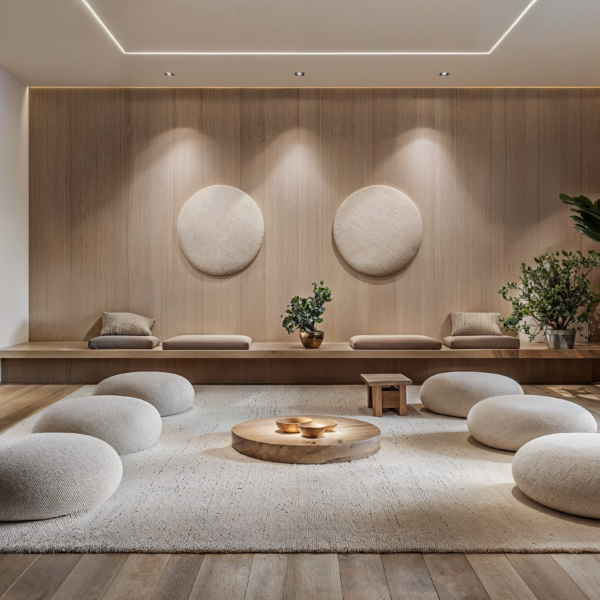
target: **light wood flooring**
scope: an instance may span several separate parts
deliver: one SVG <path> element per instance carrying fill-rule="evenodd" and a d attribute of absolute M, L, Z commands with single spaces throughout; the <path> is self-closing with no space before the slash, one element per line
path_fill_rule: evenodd
<path fill-rule="evenodd" d="M 0 555 L 0 598 L 14 600 L 282 600 L 536 600 L 600 600 L 600 554 L 404 554 L 227 554 L 215 555 L 189 554 L 14 554 Z M 34 386 L 0 385 L 0 432 L 72 392 L 80 386 Z M 526 393 L 559 396 L 585 406 L 600 420 L 600 386 L 525 386 Z"/>

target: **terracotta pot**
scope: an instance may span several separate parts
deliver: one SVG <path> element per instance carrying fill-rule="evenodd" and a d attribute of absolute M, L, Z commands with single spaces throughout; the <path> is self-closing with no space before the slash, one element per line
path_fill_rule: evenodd
<path fill-rule="evenodd" d="M 313 331 L 300 331 L 300 337 L 301 341 L 304 347 L 308 349 L 318 349 L 321 345 L 324 339 L 324 331 L 311 332 Z"/>

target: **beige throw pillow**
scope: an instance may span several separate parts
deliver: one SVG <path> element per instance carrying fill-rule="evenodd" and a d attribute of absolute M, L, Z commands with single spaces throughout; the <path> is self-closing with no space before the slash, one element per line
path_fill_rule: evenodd
<path fill-rule="evenodd" d="M 150 319 L 143 316 L 131 313 L 115 313 L 103 312 L 101 336 L 110 335 L 147 336 L 151 335 L 151 329 L 155 323 L 155 319 Z"/>
<path fill-rule="evenodd" d="M 452 324 L 452 336 L 496 335 L 501 336 L 502 334 L 499 321 L 500 313 L 473 313 L 451 312 L 450 317 Z"/>

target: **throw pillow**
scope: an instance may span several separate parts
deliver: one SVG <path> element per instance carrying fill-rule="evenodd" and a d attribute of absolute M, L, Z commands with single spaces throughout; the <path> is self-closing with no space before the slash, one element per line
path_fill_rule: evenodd
<path fill-rule="evenodd" d="M 147 336 L 151 335 L 151 329 L 155 323 L 155 319 L 150 319 L 143 316 L 131 313 L 115 313 L 103 312 L 102 323 L 102 328 L 101 335 L 118 335 L 141 336 Z"/>
<path fill-rule="evenodd" d="M 453 312 L 449 314 L 452 324 L 452 336 L 494 335 L 502 335 L 499 321 L 500 313 L 473 313 Z"/>

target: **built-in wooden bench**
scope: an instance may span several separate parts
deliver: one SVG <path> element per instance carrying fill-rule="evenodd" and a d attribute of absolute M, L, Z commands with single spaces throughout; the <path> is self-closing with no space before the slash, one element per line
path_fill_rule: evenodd
<path fill-rule="evenodd" d="M 150 350 L 90 350 L 85 342 L 32 342 L 0 349 L 3 383 L 96 383 L 113 374 L 131 371 L 155 370 L 179 373 L 194 383 L 361 383 L 360 373 L 402 373 L 418 384 L 437 372 L 467 370 L 494 372 L 507 375 L 522 383 L 576 383 L 600 380 L 600 343 L 578 343 L 574 350 L 549 350 L 544 343 L 524 343 L 519 350 L 454 350 L 444 347 L 440 350 L 354 350 L 345 342 L 324 343 L 319 350 L 307 350 L 298 342 L 254 342 L 249 350 L 162 350 L 162 345 Z"/>

